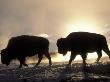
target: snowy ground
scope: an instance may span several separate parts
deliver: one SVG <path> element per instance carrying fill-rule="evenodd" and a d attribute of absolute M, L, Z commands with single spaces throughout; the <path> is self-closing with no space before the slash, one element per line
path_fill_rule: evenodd
<path fill-rule="evenodd" d="M 54 65 L 50 67 L 46 64 L 41 64 L 41 65 L 37 67 L 32 67 L 35 65 L 31 64 L 30 64 L 28 68 L 22 67 L 24 68 L 19 69 L 18 66 L 19 65 L 11 64 L 11 65 L 7 67 L 7 66 L 1 64 L 0 67 L 0 82 L 110 82 L 110 63 L 98 64 L 99 65 L 95 64 L 91 64 L 87 65 L 86 71 L 85 69 L 84 71 L 82 64 L 80 63 L 75 63 L 70 67 L 69 67 L 65 64 L 59 63 L 55 63 Z"/>

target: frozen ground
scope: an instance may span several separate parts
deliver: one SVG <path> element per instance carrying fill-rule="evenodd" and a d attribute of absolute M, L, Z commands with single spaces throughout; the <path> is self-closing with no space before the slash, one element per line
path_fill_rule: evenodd
<path fill-rule="evenodd" d="M 85 70 L 84 67 L 83 69 L 82 63 L 75 63 L 71 65 L 73 66 L 69 67 L 65 64 L 60 63 L 56 63 L 52 66 L 50 67 L 46 64 L 41 64 L 41 65 L 37 67 L 33 67 L 34 64 L 30 64 L 28 68 L 22 67 L 24 68 L 19 69 L 18 66 L 19 65 L 11 64 L 11 65 L 7 67 L 7 66 L 1 64 L 0 67 L 0 82 L 110 82 L 110 65 L 109 61 L 108 63 L 101 64 L 103 63 L 97 64 L 88 64 Z"/>

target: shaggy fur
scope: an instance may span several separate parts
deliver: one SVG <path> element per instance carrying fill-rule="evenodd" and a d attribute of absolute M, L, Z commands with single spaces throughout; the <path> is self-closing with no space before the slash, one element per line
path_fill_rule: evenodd
<path fill-rule="evenodd" d="M 97 60 L 95 61 L 98 62 L 102 56 L 102 50 L 106 52 L 105 53 L 110 57 L 110 51 L 109 51 L 106 39 L 103 35 L 98 34 L 94 33 L 82 32 L 72 32 L 74 33 L 70 33 L 66 38 L 61 38 L 57 40 L 57 42 L 58 52 L 64 55 L 68 52 L 66 51 L 71 51 L 71 55 L 70 57 L 69 64 L 71 64 L 72 60 L 74 60 L 77 54 L 80 54 L 83 60 L 83 63 L 87 63 L 85 62 L 87 55 L 87 53 L 97 52 L 98 56 Z"/>
<path fill-rule="evenodd" d="M 7 47 L 1 51 L 1 62 L 4 64 L 9 65 L 11 61 L 11 60 L 16 59 L 18 59 L 20 62 L 20 66 L 18 67 L 22 67 L 22 65 L 27 66 L 26 62 L 25 64 L 25 59 L 28 55 L 29 57 L 31 56 L 38 55 L 38 59 L 39 58 L 37 65 L 36 63 L 37 66 L 41 61 L 43 56 L 43 53 L 49 60 L 49 65 L 53 64 L 51 62 L 51 58 L 49 54 L 49 41 L 46 39 L 42 37 L 33 36 L 23 35 L 22 36 L 12 37 L 9 41 Z"/>

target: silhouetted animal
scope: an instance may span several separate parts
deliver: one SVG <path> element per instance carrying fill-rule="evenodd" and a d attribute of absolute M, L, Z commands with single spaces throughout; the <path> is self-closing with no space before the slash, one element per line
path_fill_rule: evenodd
<path fill-rule="evenodd" d="M 71 55 L 70 57 L 69 64 L 71 65 L 72 60 L 74 60 L 77 54 L 80 54 L 83 60 L 83 63 L 87 63 L 85 62 L 87 55 L 87 53 L 97 52 L 98 56 L 97 60 L 96 61 L 98 62 L 102 56 L 102 50 L 106 52 L 105 53 L 109 56 L 110 59 L 110 51 L 109 51 L 106 39 L 104 36 L 99 34 L 86 32 L 72 32 L 74 33 L 70 33 L 66 38 L 61 38 L 57 40 L 57 42 L 58 52 L 64 55 L 68 52 L 66 51 L 71 51 Z"/>
<path fill-rule="evenodd" d="M 51 62 L 51 58 L 49 54 L 49 41 L 46 39 L 42 37 L 33 36 L 23 35 L 22 36 L 12 37 L 9 41 L 7 47 L 1 51 L 1 62 L 4 64 L 9 65 L 11 61 L 11 60 L 16 59 L 18 59 L 20 62 L 20 66 L 18 67 L 22 67 L 22 65 L 27 66 L 26 62 L 25 64 L 25 59 L 28 55 L 29 57 L 32 56 L 39 54 L 38 55 L 38 63 L 35 65 L 38 65 L 41 61 L 44 53 L 45 55 L 49 60 L 49 65 L 53 64 Z"/>

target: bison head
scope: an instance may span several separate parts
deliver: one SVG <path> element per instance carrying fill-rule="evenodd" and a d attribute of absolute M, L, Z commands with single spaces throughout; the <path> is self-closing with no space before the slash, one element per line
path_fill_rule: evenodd
<path fill-rule="evenodd" d="M 1 61 L 2 63 L 7 65 L 7 67 L 10 63 L 10 57 L 9 57 L 7 49 L 3 49 L 2 51 L 1 49 Z"/>
<path fill-rule="evenodd" d="M 66 38 L 61 38 L 57 40 L 58 53 L 63 54 L 63 56 L 66 55 L 66 54 L 68 50 L 67 46 L 67 42 Z"/>

